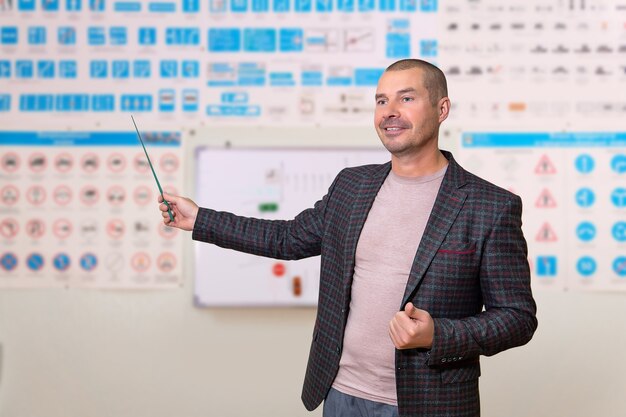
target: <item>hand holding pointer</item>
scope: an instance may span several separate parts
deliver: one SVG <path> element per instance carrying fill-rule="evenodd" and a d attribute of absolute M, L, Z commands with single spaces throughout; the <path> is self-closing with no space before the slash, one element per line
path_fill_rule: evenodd
<path fill-rule="evenodd" d="M 189 231 L 193 230 L 199 207 L 190 199 L 183 197 L 171 195 L 164 192 L 163 195 L 158 195 L 159 208 L 162 215 L 164 224 L 173 227 L 179 228 L 183 230 Z M 169 210 L 171 210 L 173 217 L 170 217 Z M 165 201 L 169 203 L 169 207 L 165 202 Z"/>

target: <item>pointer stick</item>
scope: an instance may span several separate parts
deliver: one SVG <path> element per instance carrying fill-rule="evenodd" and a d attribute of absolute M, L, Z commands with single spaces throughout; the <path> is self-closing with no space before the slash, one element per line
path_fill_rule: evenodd
<path fill-rule="evenodd" d="M 163 191 L 154 169 L 146 149 L 140 133 L 134 120 L 133 116 L 131 115 L 132 120 L 138 136 L 142 145 L 143 149 L 148 161 L 149 165 L 157 184 L 160 194 L 163 198 L 163 202 L 168 208 L 168 212 L 170 221 L 174 221 L 174 217 L 170 206 L 168 202 L 164 199 L 163 195 Z"/>

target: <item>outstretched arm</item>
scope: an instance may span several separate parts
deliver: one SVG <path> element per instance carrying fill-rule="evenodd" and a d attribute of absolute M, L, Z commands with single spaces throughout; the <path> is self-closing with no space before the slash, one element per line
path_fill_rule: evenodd
<path fill-rule="evenodd" d="M 320 254 L 325 221 L 326 208 L 336 180 L 324 198 L 316 203 L 314 207 L 303 211 L 292 220 L 268 220 L 238 216 L 232 213 L 220 212 L 206 208 L 200 208 L 191 200 L 187 198 L 164 194 L 165 199 L 169 202 L 175 220 L 170 221 L 167 207 L 159 196 L 159 207 L 165 224 L 174 227 L 193 232 L 192 239 L 214 244 L 221 247 L 266 257 L 290 260 L 300 259 Z"/>

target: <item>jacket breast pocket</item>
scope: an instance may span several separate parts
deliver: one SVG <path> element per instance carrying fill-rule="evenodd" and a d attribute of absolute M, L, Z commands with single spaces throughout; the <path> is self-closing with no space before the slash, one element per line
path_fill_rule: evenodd
<path fill-rule="evenodd" d="M 466 301 L 465 305 L 473 304 L 475 295 L 479 288 L 477 284 L 480 265 L 480 254 L 476 242 L 444 242 L 435 255 L 428 269 L 427 276 L 422 285 L 424 290 L 432 289 L 433 294 L 438 294 L 438 300 L 444 300 L 441 304 L 441 314 L 457 305 L 461 296 Z"/>
<path fill-rule="evenodd" d="M 444 242 L 437 252 L 437 254 L 460 255 L 473 255 L 476 251 L 476 242 Z"/>
<path fill-rule="evenodd" d="M 465 275 L 471 275 L 476 272 L 476 268 L 479 263 L 479 255 L 477 251 L 477 246 L 475 242 L 444 242 L 437 252 L 433 260 L 431 268 L 439 272 L 444 272 Z"/>

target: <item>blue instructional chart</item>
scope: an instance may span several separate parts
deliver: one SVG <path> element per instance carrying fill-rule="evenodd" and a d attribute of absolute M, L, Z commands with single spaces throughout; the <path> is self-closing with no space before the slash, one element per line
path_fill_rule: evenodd
<path fill-rule="evenodd" d="M 257 123 L 275 123 L 276 119 L 303 124 L 336 123 L 368 123 L 374 104 L 371 92 L 383 70 L 395 59 L 417 57 L 436 62 L 439 58 L 438 2 L 407 0 L 241 0 L 201 2 L 197 0 L 167 1 L 46 0 L 38 3 L 33 0 L 3 0 L 0 4 L 0 77 L 12 87 L 0 89 L 8 97 L 0 99 L 0 119 L 5 115 L 8 128 L 19 126 L 18 120 L 49 117 L 60 112 L 68 122 L 84 123 L 86 114 L 99 119 L 140 111 L 149 121 L 159 121 L 163 115 L 172 120 L 199 123 L 208 117 L 212 124 L 228 124 L 242 120 Z M 222 93 L 243 92 L 250 96 L 250 106 L 234 107 L 218 102 Z M 311 87 L 327 90 L 329 94 L 309 94 Z M 107 94 L 106 104 L 100 98 Z M 65 95 L 59 91 L 72 91 Z"/>

